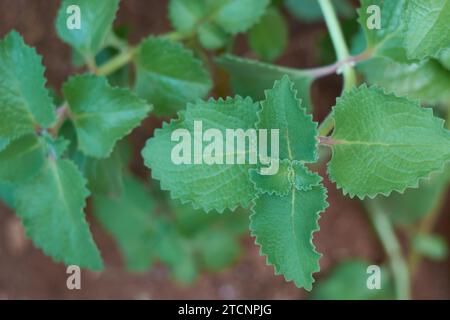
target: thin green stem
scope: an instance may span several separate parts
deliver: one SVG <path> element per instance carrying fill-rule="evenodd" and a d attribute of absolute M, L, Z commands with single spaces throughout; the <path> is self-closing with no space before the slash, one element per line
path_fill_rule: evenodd
<path fill-rule="evenodd" d="M 103 76 L 109 75 L 113 73 L 130 62 L 133 58 L 136 50 L 135 48 L 130 48 L 126 50 L 125 50 L 104 64 L 99 67 L 95 73 L 98 75 Z"/>
<path fill-rule="evenodd" d="M 90 72 L 93 73 L 97 73 L 98 69 L 97 64 L 96 66 L 95 58 L 90 57 L 86 57 L 85 60 L 86 65 Z"/>
<path fill-rule="evenodd" d="M 330 134 L 334 127 L 334 119 L 332 115 L 332 113 L 329 113 L 319 126 L 318 131 L 320 136 L 326 136 Z"/>
<path fill-rule="evenodd" d="M 382 208 L 378 205 L 376 201 L 370 200 L 364 202 L 365 205 L 374 228 L 388 257 L 389 263 L 393 276 L 397 299 L 402 300 L 406 300 L 410 299 L 410 277 L 407 264 L 402 254 L 400 245 L 396 236 L 391 222 Z"/>
<path fill-rule="evenodd" d="M 171 31 L 173 32 L 164 33 L 166 34 L 161 35 L 161 37 L 169 39 L 175 41 L 180 41 L 191 38 L 196 34 L 194 33 L 182 33 L 175 31 Z"/>
<path fill-rule="evenodd" d="M 333 45 L 335 49 L 338 61 L 346 61 L 350 56 L 348 48 L 346 44 L 344 36 L 335 11 L 332 4 L 330 0 L 318 0 L 324 16 L 326 24 L 330 34 L 332 41 Z M 344 91 L 351 89 L 356 83 L 356 74 L 353 67 L 350 62 L 342 65 L 342 71 L 344 78 Z"/>
<path fill-rule="evenodd" d="M 355 63 L 349 53 L 342 30 L 335 11 L 330 0 L 318 0 L 326 22 L 336 53 L 338 62 L 336 64 L 337 70 L 342 70 L 344 80 L 343 91 L 350 90 L 356 83 L 356 74 L 353 65 Z M 319 126 L 319 134 L 325 136 L 331 133 L 334 127 L 334 121 L 331 112 Z M 365 59 L 372 54 L 369 52 L 364 54 L 361 57 Z"/>
<path fill-rule="evenodd" d="M 439 198 L 435 205 L 425 216 L 420 222 L 419 226 L 413 232 L 410 236 L 410 244 L 412 241 L 412 237 L 415 235 L 426 235 L 432 232 L 440 212 L 445 202 L 445 192 Z M 416 250 L 412 245 L 408 259 L 408 268 L 412 278 L 413 278 L 419 265 L 420 265 L 422 258 L 421 253 Z"/>

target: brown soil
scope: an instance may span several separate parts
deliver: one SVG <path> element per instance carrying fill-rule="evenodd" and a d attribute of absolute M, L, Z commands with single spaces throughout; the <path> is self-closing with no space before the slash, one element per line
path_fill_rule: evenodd
<path fill-rule="evenodd" d="M 65 266 L 57 264 L 33 247 L 30 241 L 25 239 L 20 222 L 9 209 L 0 204 L 0 299 L 31 298 L 76 298 L 187 299 L 300 299 L 307 297 L 306 291 L 297 288 L 291 283 L 286 283 L 282 277 L 273 275 L 273 268 L 265 265 L 265 258 L 259 255 L 259 248 L 255 246 L 251 237 L 247 235 L 242 241 L 245 251 L 237 265 L 218 274 L 203 274 L 193 286 L 183 287 L 171 282 L 165 268 L 159 265 L 146 274 L 131 274 L 126 271 L 116 245 L 111 237 L 104 232 L 94 220 L 90 221 L 93 234 L 105 260 L 106 270 L 101 273 L 83 272 L 82 291 L 69 291 L 66 287 Z M 314 276 L 320 281 L 336 263 L 346 258 L 362 257 L 379 264 L 384 258 L 383 252 L 358 201 L 346 198 L 327 180 L 326 185 L 329 190 L 329 207 L 320 220 L 321 231 L 315 234 L 314 242 L 323 256 L 320 262 L 322 271 Z M 36 47 L 39 53 L 43 55 L 50 85 L 58 89 L 68 76 L 75 71 L 70 65 L 70 49 L 57 38 L 53 24 L 60 1 L 36 0 L 0 0 L 0 38 L 14 28 L 23 34 L 27 43 Z M 126 23 L 131 27 L 131 40 L 134 44 L 149 33 L 157 34 L 166 32 L 171 29 L 167 17 L 167 2 L 160 0 L 128 0 L 122 2 L 117 24 Z M 323 25 L 306 26 L 291 20 L 291 43 L 286 53 L 277 63 L 297 67 L 313 67 L 317 65 L 316 39 L 326 30 Z M 414 282 L 414 298 L 425 299 L 450 299 L 450 261 L 439 263 L 425 262 L 421 264 Z M 340 82 L 338 77 L 330 77 L 313 84 L 313 98 L 317 107 L 315 117 L 319 121 L 326 115 L 340 91 Z M 145 173 L 138 152 L 149 135 L 155 121 L 149 119 L 144 126 L 133 134 L 136 158 L 132 166 L 135 172 Z M 440 216 L 436 230 L 448 239 L 450 234 L 449 200 Z M 236 50 L 241 54 L 246 54 L 245 45 Z"/>

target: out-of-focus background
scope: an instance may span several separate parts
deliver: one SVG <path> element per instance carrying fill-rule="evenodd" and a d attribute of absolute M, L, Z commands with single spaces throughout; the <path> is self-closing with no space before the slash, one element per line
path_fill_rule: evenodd
<path fill-rule="evenodd" d="M 273 267 L 268 266 L 248 232 L 240 239 L 243 249 L 239 259 L 233 266 L 217 273 L 202 273 L 192 285 L 182 285 L 173 281 L 167 269 L 158 263 L 151 271 L 139 274 L 130 273 L 124 266 L 123 259 L 113 238 L 105 232 L 88 213 L 88 219 L 94 236 L 105 262 L 105 271 L 100 273 L 82 271 L 82 290 L 69 291 L 66 287 L 66 266 L 55 263 L 32 245 L 31 241 L 26 239 L 20 221 L 9 208 L 0 203 L 0 299 L 33 298 L 84 298 L 179 299 L 302 299 L 308 297 L 308 293 L 274 274 Z M 339 262 L 353 258 L 362 258 L 374 264 L 384 262 L 384 253 L 359 201 L 346 198 L 325 178 L 330 206 L 319 220 L 321 231 L 315 234 L 314 243 L 323 256 L 320 261 L 321 271 L 315 275 L 316 281 L 324 280 Z M 42 55 L 49 86 L 59 89 L 68 76 L 79 70 L 71 66 L 71 49 L 59 40 L 54 29 L 54 22 L 60 2 L 48 0 L 0 0 L 0 38 L 15 28 L 24 36 L 26 43 L 37 48 L 38 53 Z M 304 68 L 320 66 L 331 59 L 325 55 L 327 51 L 326 28 L 323 22 L 304 24 L 283 11 L 289 23 L 289 44 L 283 55 L 275 62 L 280 65 Z M 149 34 L 161 34 L 172 30 L 167 15 L 167 0 L 122 0 L 115 26 L 126 25 L 129 31 L 129 40 L 134 44 Z M 413 281 L 413 299 L 450 299 L 450 260 L 445 261 L 435 262 L 424 260 L 419 266 Z M 341 90 L 341 82 L 339 76 L 331 76 L 315 82 L 312 88 L 312 95 L 315 106 L 314 119 L 319 122 L 327 114 Z M 134 158 L 131 170 L 142 177 L 148 176 L 148 172 L 143 166 L 139 153 L 158 121 L 152 117 L 131 135 Z M 450 197 L 447 198 L 436 223 L 435 231 L 450 242 Z M 253 57 L 242 35 L 237 41 L 235 53 L 244 56 Z M 406 236 L 399 232 L 400 240 Z M 321 167 L 320 172 L 324 175 L 325 169 Z"/>

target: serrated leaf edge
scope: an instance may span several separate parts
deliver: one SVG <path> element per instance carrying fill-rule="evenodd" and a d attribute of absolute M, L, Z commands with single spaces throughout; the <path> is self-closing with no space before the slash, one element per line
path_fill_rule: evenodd
<path fill-rule="evenodd" d="M 257 117 L 256 128 L 259 129 L 261 121 L 261 114 L 264 108 L 264 104 L 267 100 L 269 92 L 275 88 L 280 82 L 286 79 L 289 81 L 289 88 L 294 97 L 297 102 L 298 111 L 302 113 L 307 119 L 311 121 L 315 127 L 315 133 L 314 155 L 314 159 L 307 161 L 303 159 L 288 159 L 291 161 L 295 161 L 295 160 L 299 161 L 303 163 L 315 163 L 318 159 L 318 155 L 317 151 L 319 144 L 318 122 L 313 121 L 312 115 L 308 113 L 306 109 L 303 105 L 303 99 L 297 97 L 298 90 L 294 88 L 296 87 L 294 83 L 286 73 L 281 79 L 275 81 L 273 87 L 269 89 L 264 90 L 265 99 L 262 101 L 260 101 L 261 108 L 257 113 Z"/>
<path fill-rule="evenodd" d="M 64 83 L 63 87 L 78 79 L 99 79 L 103 81 L 106 88 L 107 88 L 113 92 L 117 92 L 122 94 L 126 94 L 132 96 L 137 102 L 141 103 L 146 106 L 145 116 L 136 123 L 123 135 L 114 139 L 112 145 L 103 156 L 92 154 L 83 147 L 78 145 L 79 150 L 83 152 L 86 155 L 98 159 L 105 159 L 109 157 L 113 151 L 116 144 L 120 140 L 127 136 L 142 123 L 142 122 L 154 108 L 152 104 L 150 104 L 144 99 L 140 97 L 135 93 L 129 89 L 116 86 L 111 86 L 105 77 L 98 76 L 91 74 L 83 74 L 81 75 L 76 75 L 72 76 Z M 68 104 L 70 113 L 70 105 Z"/>
<path fill-rule="evenodd" d="M 83 221 L 86 227 L 89 231 L 91 235 L 89 242 L 92 242 L 93 247 L 97 252 L 100 258 L 101 264 L 99 268 L 93 268 L 89 266 L 78 265 L 83 268 L 87 268 L 93 270 L 102 270 L 104 267 L 102 259 L 101 254 L 92 236 L 90 229 L 90 225 L 86 218 L 85 210 L 87 203 L 87 199 L 91 194 L 87 187 L 87 181 L 73 161 L 68 159 L 62 160 L 66 162 L 71 166 L 78 172 L 80 173 L 80 178 L 82 181 L 84 186 L 82 190 L 84 198 L 84 202 L 80 210 L 83 215 Z M 44 254 L 52 259 L 56 263 L 65 263 L 63 264 L 73 263 L 73 261 L 70 262 L 66 261 L 64 257 L 51 254 L 44 244 L 39 241 L 34 240 L 29 233 L 29 227 L 30 221 L 24 219 L 16 212 L 22 223 L 27 238 L 31 240 L 34 246 L 40 249 Z M 15 199 L 15 208 L 19 207 L 18 206 L 18 201 L 16 196 Z M 50 159 L 47 161 L 56 161 L 51 159 Z M 51 165 L 50 163 L 46 165 Z"/>
<path fill-rule="evenodd" d="M 45 96 L 53 107 L 53 103 L 48 90 L 46 86 L 48 82 L 47 77 L 46 79 L 45 73 L 46 69 L 43 63 L 43 56 L 38 53 L 35 47 L 29 46 L 25 41 L 23 37 L 17 30 L 13 29 L 13 30 L 3 37 L 0 41 L 4 41 L 10 37 L 16 37 L 20 40 L 20 45 L 27 50 L 29 50 L 36 56 L 39 63 L 35 66 L 39 71 L 39 75 L 45 80 L 41 89 L 46 92 Z M 28 107 L 28 103 L 25 101 L 27 105 L 27 109 L 32 116 L 33 122 L 37 125 L 41 126 L 41 124 L 36 120 L 35 116 L 32 112 Z M 52 123 L 43 127 L 47 128 L 51 127 L 56 121 L 56 114 L 53 109 L 53 117 L 54 119 Z M 10 138 L 9 144 L 10 143 L 20 137 L 20 135 Z"/>
<path fill-rule="evenodd" d="M 330 166 L 331 160 L 327 163 L 327 174 L 330 181 L 336 185 L 337 189 L 341 189 L 345 197 L 348 195 L 352 200 L 356 196 L 358 199 L 363 200 L 367 197 L 373 199 L 380 195 L 388 197 L 394 192 L 401 194 L 404 194 L 405 190 L 410 189 L 417 189 L 422 182 L 429 181 L 431 176 L 435 174 L 444 172 L 446 165 L 450 162 L 450 158 L 448 161 L 444 161 L 440 169 L 433 170 L 424 176 L 418 177 L 416 181 L 410 185 L 408 185 L 403 188 L 395 188 L 388 191 L 366 194 L 360 194 L 350 191 L 335 180 Z M 385 88 L 375 85 L 369 86 L 365 83 L 358 87 L 354 87 L 345 94 L 351 94 L 362 89 L 373 89 L 382 94 L 398 98 L 402 98 L 414 104 L 419 108 L 434 117 L 436 121 L 441 123 L 441 129 L 445 130 L 444 126 L 445 120 L 433 116 L 433 110 L 430 108 L 425 108 L 421 107 L 420 99 L 412 99 L 405 95 L 398 96 L 394 92 L 386 90 Z M 332 109 L 333 115 L 339 101 L 343 100 L 343 96 L 337 98 L 335 106 Z M 331 159 L 333 159 L 334 150 L 332 148 L 332 155 Z"/>
<path fill-rule="evenodd" d="M 311 291 L 312 289 L 312 285 L 315 281 L 312 275 L 320 271 L 320 267 L 319 262 L 323 254 L 316 251 L 316 247 L 313 242 L 314 238 L 314 233 L 320 231 L 319 221 L 321 217 L 321 213 L 324 213 L 329 206 L 328 200 L 328 192 L 326 188 L 321 184 L 317 186 L 323 192 L 324 198 L 324 205 L 321 209 L 314 213 L 315 217 L 315 228 L 311 230 L 309 243 L 313 252 L 318 255 L 316 267 L 310 274 L 311 282 L 310 286 L 303 286 L 304 290 Z M 301 287 L 293 280 L 295 279 L 288 277 L 279 270 L 271 260 L 268 254 L 265 253 L 262 244 L 259 242 L 258 237 L 255 233 L 255 230 L 252 225 L 252 218 L 256 213 L 254 210 L 259 195 L 256 195 L 252 202 L 249 227 L 251 236 L 255 238 L 254 243 L 260 248 L 259 252 L 260 256 L 266 256 L 266 265 L 274 266 L 274 275 L 282 275 L 287 282 L 292 281 L 297 287 Z M 297 189 L 293 186 L 298 192 L 302 192 Z"/>
<path fill-rule="evenodd" d="M 201 209 L 207 213 L 211 211 L 216 211 L 221 214 L 226 210 L 235 211 L 239 207 L 248 208 L 252 200 L 246 201 L 241 201 L 234 206 L 216 208 L 200 205 L 193 201 L 180 195 L 179 193 L 172 190 L 166 185 L 162 178 L 163 174 L 153 169 L 144 157 L 144 152 L 152 139 L 154 138 L 164 129 L 170 126 L 175 125 L 184 120 L 184 113 L 187 111 L 180 111 L 177 113 L 178 117 L 170 120 L 170 122 L 163 122 L 162 127 L 155 130 L 153 137 L 147 140 L 145 146 L 141 152 L 141 156 L 144 160 L 145 166 L 151 170 L 151 177 L 156 180 L 160 181 L 161 190 L 168 191 L 171 199 L 178 200 L 183 204 L 190 204 L 195 209 Z M 206 101 L 198 98 L 195 102 L 191 102 L 187 104 L 187 110 L 191 108 L 195 108 L 195 105 L 199 103 L 206 104 L 211 102 L 215 103 L 224 104 L 228 102 L 241 101 L 254 103 L 250 97 L 242 97 L 238 95 L 234 97 L 226 97 L 225 99 L 221 97 L 217 99 L 211 97 Z"/>

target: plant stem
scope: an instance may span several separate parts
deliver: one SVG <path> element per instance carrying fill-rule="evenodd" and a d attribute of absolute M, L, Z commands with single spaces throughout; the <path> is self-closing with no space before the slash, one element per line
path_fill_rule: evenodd
<path fill-rule="evenodd" d="M 417 229 L 414 233 L 416 235 L 426 235 L 431 233 L 434 226 L 438 217 L 439 213 L 443 206 L 445 198 L 445 194 L 442 194 L 439 199 L 435 206 L 431 209 L 421 221 Z M 412 278 L 413 277 L 422 259 L 422 255 L 412 246 L 410 253 L 408 257 L 408 268 Z M 412 237 L 410 237 L 410 244 L 412 241 Z"/>
<path fill-rule="evenodd" d="M 192 37 L 196 34 L 192 33 L 182 33 L 175 31 L 172 31 L 164 34 L 160 36 L 174 41 L 179 41 L 187 39 Z"/>
<path fill-rule="evenodd" d="M 109 75 L 113 73 L 130 62 L 133 58 L 136 51 L 136 49 L 134 48 L 130 48 L 126 50 L 125 50 L 98 68 L 95 73 L 100 76 L 104 76 Z"/>
<path fill-rule="evenodd" d="M 69 116 L 69 111 L 66 101 L 61 107 L 57 108 L 56 112 L 57 118 L 55 125 L 51 128 L 50 127 L 49 131 L 54 137 L 57 137 L 60 129 L 64 123 L 65 121 Z"/>
<path fill-rule="evenodd" d="M 304 73 L 306 73 L 311 76 L 315 79 L 339 72 L 343 67 L 349 65 L 353 65 L 359 62 L 364 61 L 372 57 L 372 51 L 373 50 L 369 49 L 360 54 L 353 56 L 349 56 L 343 60 L 338 61 L 333 64 L 321 67 L 301 70 Z"/>
<path fill-rule="evenodd" d="M 334 127 L 334 119 L 331 112 L 330 112 L 322 122 L 319 127 L 318 130 L 319 135 L 322 136 L 326 136 L 330 134 Z"/>
<path fill-rule="evenodd" d="M 95 60 L 95 58 L 87 57 L 86 56 L 85 61 L 86 65 L 90 72 L 93 73 L 97 73 L 98 69 Z"/>
<path fill-rule="evenodd" d="M 318 0 L 324 16 L 332 41 L 333 45 L 335 49 L 338 61 L 347 61 L 350 56 L 348 48 L 346 44 L 344 36 L 337 17 L 336 13 L 330 0 Z M 351 89 L 356 83 L 356 74 L 353 67 L 351 63 L 346 63 L 341 66 L 344 78 L 344 85 L 343 90 L 345 91 Z"/>
<path fill-rule="evenodd" d="M 405 300 L 410 299 L 410 278 L 408 268 L 405 260 L 402 254 L 400 245 L 396 236 L 391 222 L 382 208 L 378 205 L 376 201 L 371 200 L 364 202 L 370 218 L 376 232 L 387 255 L 393 276 L 396 293 L 396 298 L 400 300 Z"/>
<path fill-rule="evenodd" d="M 343 91 L 350 90 L 356 83 L 356 74 L 353 65 L 355 61 L 351 59 L 347 45 L 335 11 L 330 1 L 331 0 L 318 0 L 322 11 L 335 49 L 338 62 L 334 65 L 337 71 L 342 69 L 344 80 Z M 325 136 L 329 134 L 334 129 L 334 123 L 332 114 L 330 113 L 325 119 L 319 127 L 319 134 Z M 358 58 L 365 59 L 371 55 L 370 51 L 365 53 Z"/>

